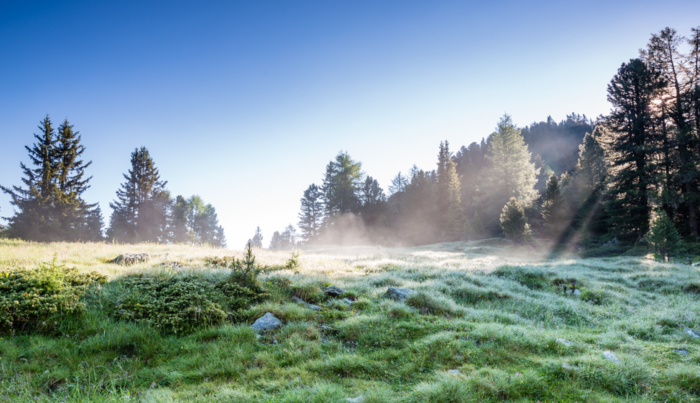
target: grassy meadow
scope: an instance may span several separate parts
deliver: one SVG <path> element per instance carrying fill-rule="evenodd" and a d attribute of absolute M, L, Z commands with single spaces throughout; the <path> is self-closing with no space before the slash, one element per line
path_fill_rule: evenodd
<path fill-rule="evenodd" d="M 223 323 L 176 335 L 124 311 L 127 297 L 140 298 L 124 279 L 145 274 L 161 282 L 177 277 L 200 278 L 212 284 L 230 275 L 230 269 L 212 264 L 212 257 L 243 256 L 242 252 L 181 245 L 120 245 L 97 243 L 62 243 L 44 244 L 0 239 L 0 271 L 36 270 L 52 260 L 81 272 L 97 271 L 107 279 L 80 296 L 85 308 L 81 316 L 57 319 L 45 331 L 7 330 L 0 334 L 0 401 L 17 402 L 348 402 L 618 402 L 691 402 L 700 400 L 700 340 L 685 332 L 688 327 L 700 331 L 700 268 L 687 265 L 660 263 L 645 257 L 547 259 L 546 253 L 494 239 L 464 243 L 449 243 L 402 249 L 368 247 L 304 249 L 297 269 L 284 268 L 291 251 L 255 250 L 257 262 L 269 268 L 258 278 L 265 290 L 264 298 L 228 314 Z M 282 328 L 259 336 L 248 326 L 268 311 L 283 322 Z M 121 253 L 149 253 L 151 261 L 123 267 L 109 262 Z M 402 303 L 381 297 L 391 286 L 416 290 Z M 328 284 L 343 288 L 352 305 L 322 294 Z M 564 295 L 563 288 L 575 281 L 580 295 Z M 292 300 L 294 296 L 320 306 L 319 311 Z M 603 353 L 613 353 L 620 362 L 608 361 Z"/>

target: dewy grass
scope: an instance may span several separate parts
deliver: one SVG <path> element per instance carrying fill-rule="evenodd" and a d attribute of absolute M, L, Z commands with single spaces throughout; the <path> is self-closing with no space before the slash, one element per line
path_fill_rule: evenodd
<path fill-rule="evenodd" d="M 37 270 L 53 259 L 81 273 L 97 272 L 110 280 L 80 297 L 84 308 L 80 316 L 57 316 L 51 332 L 20 331 L 0 333 L 0 401 L 33 402 L 342 402 L 362 395 L 364 402 L 581 402 L 650 401 L 691 402 L 700 400 L 700 341 L 686 332 L 687 328 L 700 330 L 700 306 L 697 302 L 700 272 L 691 266 L 658 263 L 641 257 L 545 260 L 546 253 L 515 247 L 498 240 L 441 244 L 407 249 L 320 247 L 302 250 L 295 268 L 285 268 L 291 252 L 255 251 L 257 263 L 272 269 L 258 275 L 265 299 L 229 305 L 227 318 L 180 335 L 157 327 L 153 320 L 124 320 L 113 311 L 129 297 L 138 303 L 160 293 L 140 291 L 126 280 L 140 276 L 166 281 L 183 278 L 214 285 L 229 278 L 230 270 L 210 263 L 244 258 L 242 252 L 184 245 L 63 243 L 43 244 L 0 239 L 0 270 Z M 258 336 L 248 325 L 269 311 L 283 321 L 281 329 Z M 152 260 L 125 268 L 108 262 L 121 253 L 148 253 Z M 381 298 L 391 285 L 415 290 L 404 302 Z M 329 283 L 344 289 L 356 302 L 325 296 L 323 290 Z M 294 296 L 320 306 L 319 311 L 293 300 Z M 608 350 L 621 360 L 613 363 L 602 355 Z M 574 279 L 581 294 L 572 295 L 570 287 Z"/>

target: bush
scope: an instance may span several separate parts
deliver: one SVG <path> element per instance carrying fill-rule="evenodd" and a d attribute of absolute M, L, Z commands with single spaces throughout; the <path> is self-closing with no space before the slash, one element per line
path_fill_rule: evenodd
<path fill-rule="evenodd" d="M 49 321 L 54 321 L 60 318 L 74 317 L 85 311 L 85 304 L 80 300 L 90 286 L 96 283 L 104 283 L 107 278 L 95 272 L 87 273 L 79 273 L 75 268 L 67 268 L 63 265 L 57 265 L 55 259 L 50 263 L 45 263 L 35 269 L 30 270 L 17 268 L 0 271 L 0 330 L 20 330 L 41 329 Z"/>
<path fill-rule="evenodd" d="M 224 293 L 216 288 L 216 284 L 212 284 L 199 277 L 191 275 L 170 277 L 165 279 L 140 275 L 126 278 L 120 281 L 125 291 L 120 297 L 114 309 L 114 315 L 117 319 L 152 323 L 155 327 L 177 334 L 188 333 L 202 326 L 222 324 L 227 317 L 227 313 L 223 310 L 221 303 L 226 300 Z"/>

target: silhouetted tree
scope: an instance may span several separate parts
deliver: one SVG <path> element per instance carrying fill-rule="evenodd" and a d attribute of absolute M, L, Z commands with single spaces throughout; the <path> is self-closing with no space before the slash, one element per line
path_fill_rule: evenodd
<path fill-rule="evenodd" d="M 300 220 L 298 224 L 301 231 L 303 242 L 308 244 L 318 239 L 319 233 L 323 220 L 323 209 L 322 195 L 319 188 L 315 184 L 311 184 L 304 192 L 301 201 L 301 211 L 298 216 Z"/>
<path fill-rule="evenodd" d="M 513 240 L 514 242 L 519 243 L 528 240 L 531 234 L 523 206 L 519 203 L 515 197 L 512 197 L 503 208 L 500 217 L 500 225 L 507 239 Z"/>

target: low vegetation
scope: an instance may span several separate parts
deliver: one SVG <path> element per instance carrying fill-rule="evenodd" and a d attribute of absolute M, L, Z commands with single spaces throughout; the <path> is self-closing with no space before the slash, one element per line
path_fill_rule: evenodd
<path fill-rule="evenodd" d="M 407 249 L 354 248 L 305 250 L 288 262 L 291 251 L 252 250 L 255 256 L 214 248 L 178 245 L 42 244 L 0 239 L 0 320 L 0 401 L 25 402 L 180 402 L 342 402 L 362 396 L 362 402 L 536 402 L 693 401 L 700 398 L 700 341 L 691 330 L 700 330 L 700 272 L 689 264 L 663 263 L 645 256 L 550 260 L 530 247 L 493 240 L 447 243 Z M 278 330 L 257 334 L 249 325 L 268 312 L 283 322 Z M 149 253 L 151 260 L 122 267 L 109 262 L 121 253 Z M 415 290 L 400 302 L 382 297 L 389 286 Z M 332 285 L 342 289 L 342 294 L 325 292 Z"/>

